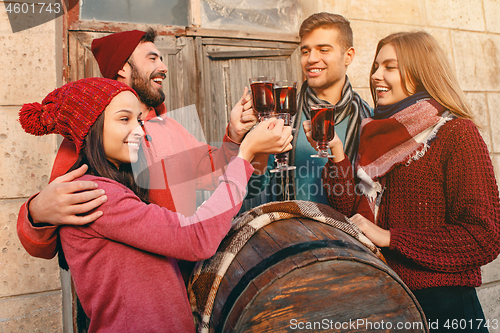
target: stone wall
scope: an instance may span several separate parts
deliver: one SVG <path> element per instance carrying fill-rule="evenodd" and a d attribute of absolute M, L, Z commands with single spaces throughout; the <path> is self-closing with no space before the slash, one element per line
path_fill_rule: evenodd
<path fill-rule="evenodd" d="M 19 208 L 29 196 L 41 189 L 47 183 L 57 146 L 56 136 L 36 137 L 25 134 L 17 121 L 17 113 L 22 103 L 39 101 L 62 82 L 61 65 L 58 58 L 62 34 L 56 32 L 61 26 L 55 21 L 14 34 L 11 30 L 3 2 L 0 2 L 0 232 L 0 332 L 62 332 L 61 299 L 61 285 L 56 261 L 31 258 L 24 250 L 17 237 L 16 224 Z M 459 76 L 460 82 L 475 110 L 478 121 L 483 127 L 481 132 L 490 150 L 496 173 L 500 176 L 500 116 L 496 109 L 500 104 L 500 2 L 496 0 L 301 0 L 305 17 L 315 12 L 324 11 L 339 13 L 351 21 L 355 36 L 356 57 L 348 72 L 354 87 L 367 101 L 371 100 L 368 88 L 368 73 L 374 54 L 377 41 L 390 33 L 398 31 L 424 29 L 433 34 L 446 50 Z M 496 261 L 484 267 L 484 284 L 478 290 L 487 318 L 500 320 L 500 260 Z"/>
<path fill-rule="evenodd" d="M 35 137 L 24 132 L 17 120 L 18 112 L 23 103 L 40 101 L 51 91 L 56 88 L 60 78 L 56 75 L 62 71 L 56 68 L 56 53 L 60 52 L 61 47 L 56 48 L 56 20 L 41 26 L 13 34 L 9 23 L 4 4 L 0 2 L 0 254 L 0 332 L 62 332 L 62 298 L 58 264 L 55 260 L 36 259 L 28 255 L 20 243 L 16 231 L 17 216 L 20 207 L 30 195 L 34 194 L 47 184 L 57 147 L 56 136 Z"/>

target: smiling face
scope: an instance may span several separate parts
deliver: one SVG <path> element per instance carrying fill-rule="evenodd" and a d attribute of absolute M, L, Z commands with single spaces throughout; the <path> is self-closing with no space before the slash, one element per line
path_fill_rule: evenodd
<path fill-rule="evenodd" d="M 103 141 L 104 151 L 108 160 L 114 164 L 118 169 L 122 163 L 132 163 L 137 162 L 141 139 L 144 135 L 139 123 L 140 115 L 140 103 L 136 96 L 131 91 L 124 91 L 115 96 L 106 108 L 104 112 Z"/>
<path fill-rule="evenodd" d="M 341 44 L 339 38 L 339 31 L 335 28 L 318 28 L 303 36 L 301 40 L 301 65 L 303 73 L 307 80 L 308 85 L 312 88 L 319 97 L 328 95 L 329 90 L 339 89 L 341 90 L 344 84 L 347 67 L 351 63 L 354 56 L 354 50 L 352 47 L 346 50 Z"/>
<path fill-rule="evenodd" d="M 138 45 L 130 57 L 128 62 L 119 73 L 124 79 L 126 83 L 136 91 L 141 101 L 149 107 L 155 107 L 164 102 L 165 96 L 162 86 L 162 81 L 166 78 L 167 68 L 163 62 L 159 51 L 153 43 L 149 42 L 143 42 Z"/>
<path fill-rule="evenodd" d="M 377 102 L 377 106 L 390 105 L 398 102 L 410 96 L 405 90 L 401 78 L 401 73 L 399 69 L 397 56 L 395 47 L 390 44 L 385 44 L 380 50 L 375 59 L 372 71 L 371 82 L 376 92 Z"/>

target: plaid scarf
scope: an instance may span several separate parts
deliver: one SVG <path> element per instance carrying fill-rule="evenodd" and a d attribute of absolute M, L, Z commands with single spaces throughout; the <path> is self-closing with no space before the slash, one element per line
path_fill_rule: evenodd
<path fill-rule="evenodd" d="M 248 211 L 234 220 L 232 224 L 233 226 L 226 237 L 222 242 L 216 254 L 211 258 L 197 263 L 189 281 L 188 293 L 194 318 L 198 327 L 198 331 L 209 332 L 212 311 L 219 286 L 227 270 L 240 250 L 259 229 L 269 224 L 281 220 L 302 217 L 313 219 L 319 222 L 327 224 L 345 232 L 355 238 L 381 259 L 385 260 L 380 251 L 348 218 L 328 206 L 312 202 L 296 200 L 292 201 L 276 202 L 265 204 Z"/>
<path fill-rule="evenodd" d="M 353 89 L 347 76 L 346 75 L 340 101 L 336 104 L 337 108 L 335 114 L 335 123 L 338 124 L 347 117 L 350 117 L 346 133 L 346 137 L 344 145 L 344 151 L 353 164 L 357 155 L 359 132 L 359 126 L 362 120 L 371 116 L 371 108 Z M 298 105 L 298 110 L 304 113 L 307 120 L 310 120 L 310 105 L 319 103 L 326 104 L 332 103 L 319 99 L 314 92 L 305 81 L 302 86 L 299 94 Z M 297 114 L 294 124 L 294 128 L 298 129 L 300 125 L 300 114 Z M 295 162 L 292 154 L 290 157 L 291 163 Z M 295 147 L 295 141 L 291 144 Z M 294 138 L 296 141 L 297 134 Z"/>
<path fill-rule="evenodd" d="M 384 119 L 367 118 L 362 121 L 358 159 L 356 163 L 356 172 L 362 186 L 363 192 L 369 199 L 376 220 L 378 209 L 383 192 L 384 176 L 397 166 L 403 164 L 407 165 L 423 156 L 442 125 L 455 117 L 448 111 L 443 112 L 445 108 L 430 97 L 416 100 L 414 96 L 411 105 Z"/>

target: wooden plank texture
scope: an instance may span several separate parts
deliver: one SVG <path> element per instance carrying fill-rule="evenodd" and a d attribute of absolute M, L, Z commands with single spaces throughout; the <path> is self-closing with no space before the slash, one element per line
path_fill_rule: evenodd
<path fill-rule="evenodd" d="M 402 293 L 399 285 L 390 277 L 375 268 L 366 267 L 359 263 L 347 261 L 329 261 L 310 265 L 303 269 L 294 270 L 259 293 L 240 318 L 233 332 L 283 332 L 290 331 L 292 319 L 301 322 L 321 323 L 326 319 L 329 324 L 341 323 L 361 319 L 374 323 L 389 322 L 394 325 L 399 322 L 422 322 L 422 329 L 406 330 L 404 332 L 424 332 L 424 319 L 411 299 L 406 293 Z M 353 330 L 333 326 L 325 331 L 346 332 Z M 372 331 L 360 325 L 359 332 Z M 379 332 L 388 332 L 392 330 L 375 330 Z"/>
<path fill-rule="evenodd" d="M 425 318 L 411 293 L 390 268 L 373 254 L 364 250 L 355 239 L 335 228 L 310 219 L 289 219 L 274 222 L 257 231 L 241 249 L 224 277 L 217 295 L 212 318 L 213 330 L 221 330 L 225 332 L 281 332 L 290 331 L 291 319 L 303 322 L 322 322 L 325 318 L 331 323 L 362 319 L 379 323 L 383 320 L 390 323 L 405 322 L 421 323 L 422 327 L 408 332 L 426 332 Z M 333 329 L 332 331 L 348 331 Z"/>
<path fill-rule="evenodd" d="M 300 41 L 298 35 L 294 34 L 283 34 L 261 33 L 254 33 L 242 31 L 219 30 L 211 29 L 207 29 L 195 27 L 187 27 L 186 30 L 186 36 L 216 37 L 220 37 L 238 39 L 268 40 L 283 41 L 298 42 Z"/>

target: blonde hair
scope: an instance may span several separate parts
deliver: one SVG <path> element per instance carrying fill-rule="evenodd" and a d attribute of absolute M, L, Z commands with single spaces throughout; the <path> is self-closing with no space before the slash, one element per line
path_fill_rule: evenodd
<path fill-rule="evenodd" d="M 382 47 L 388 44 L 392 45 L 395 49 L 398 61 L 398 65 L 401 76 L 401 80 L 404 91 L 410 95 L 416 92 L 425 90 L 439 103 L 448 109 L 459 118 L 472 119 L 473 115 L 470 107 L 461 88 L 444 51 L 439 45 L 436 39 L 428 33 L 423 31 L 415 32 L 401 32 L 392 34 L 380 40 L 377 46 L 375 59 Z M 377 104 L 377 97 L 374 85 L 370 79 L 370 89 L 374 103 Z M 370 78 L 376 70 L 375 60 L 371 68 Z"/>

